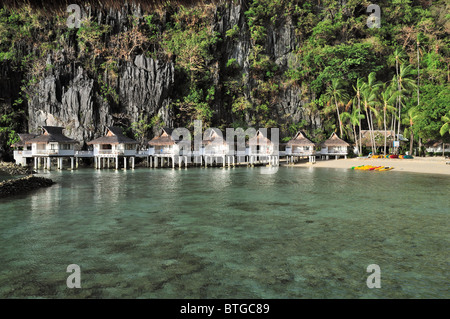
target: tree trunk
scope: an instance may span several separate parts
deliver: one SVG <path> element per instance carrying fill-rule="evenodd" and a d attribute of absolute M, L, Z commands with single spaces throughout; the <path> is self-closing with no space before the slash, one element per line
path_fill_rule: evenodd
<path fill-rule="evenodd" d="M 357 138 L 356 129 L 355 125 L 352 123 L 353 131 L 354 138 L 355 140 L 355 144 L 358 149 L 358 142 Z M 360 154 L 361 153 L 357 154 L 360 155 Z"/>
<path fill-rule="evenodd" d="M 420 101 L 420 89 L 419 91 L 420 83 L 420 60 L 419 47 L 420 43 L 421 42 L 417 41 L 417 53 L 418 67 L 417 84 L 417 104 L 419 107 Z"/>
<path fill-rule="evenodd" d="M 368 124 L 369 131 L 369 135 L 371 140 L 372 148 L 372 154 L 374 154 L 374 148 L 372 135 L 373 133 L 371 129 L 371 126 L 369 114 L 366 106 L 365 108 L 366 116 Z"/>
<path fill-rule="evenodd" d="M 376 144 L 374 132 L 374 124 L 372 114 L 373 113 L 369 110 L 371 126 L 371 132 L 372 132 L 371 136 L 372 140 L 372 144 L 373 154 L 374 154 L 378 153 L 376 151 Z"/>
<path fill-rule="evenodd" d="M 413 137 L 414 139 L 412 127 L 411 125 L 410 142 L 410 153 L 408 154 L 412 155 L 413 145 Z"/>
<path fill-rule="evenodd" d="M 360 98 L 358 93 L 358 108 L 359 124 L 359 148 L 360 156 L 362 153 L 362 141 L 361 124 L 361 116 L 360 99 Z"/>
<path fill-rule="evenodd" d="M 398 63 L 398 58 L 396 58 L 396 66 L 397 84 L 399 94 L 398 99 L 398 106 L 399 114 L 398 125 L 398 129 L 397 138 L 395 138 L 395 130 L 394 133 L 394 140 L 399 140 L 401 121 L 401 98 L 400 93 L 401 89 L 399 76 Z M 396 149 L 397 151 L 397 148 Z"/>
<path fill-rule="evenodd" d="M 384 155 L 386 155 L 387 138 L 387 134 L 386 117 L 386 108 L 383 108 L 384 127 Z"/>
<path fill-rule="evenodd" d="M 419 137 L 419 157 L 421 155 L 421 151 L 422 143 L 421 137 Z"/>
<path fill-rule="evenodd" d="M 340 117 L 340 114 L 336 98 L 335 96 L 335 101 L 337 112 L 339 124 L 340 132 L 340 138 L 343 138 L 342 125 Z"/>

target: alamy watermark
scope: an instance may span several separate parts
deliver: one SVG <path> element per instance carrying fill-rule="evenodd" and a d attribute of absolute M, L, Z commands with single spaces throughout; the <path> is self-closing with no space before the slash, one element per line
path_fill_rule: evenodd
<path fill-rule="evenodd" d="M 381 26 L 381 10 L 379 6 L 375 4 L 370 4 L 367 8 L 366 12 L 370 13 L 369 17 L 367 19 L 367 26 L 370 28 L 380 28 Z"/>
<path fill-rule="evenodd" d="M 72 264 L 68 266 L 66 271 L 72 274 L 67 277 L 66 284 L 68 288 L 81 288 L 81 270 L 79 265 L 75 264 Z"/>
<path fill-rule="evenodd" d="M 72 29 L 73 28 L 80 28 L 83 15 L 82 9 L 79 5 L 75 4 L 70 4 L 67 8 L 67 12 L 70 14 L 66 22 L 67 26 Z M 370 28 L 381 28 L 381 10 L 379 5 L 375 4 L 370 4 L 365 11 L 370 14 L 367 20 L 367 26 Z"/>
<path fill-rule="evenodd" d="M 379 265 L 375 264 L 372 264 L 367 267 L 366 271 L 372 274 L 368 276 L 366 283 L 368 288 L 372 289 L 375 288 L 381 288 L 381 270 Z"/>

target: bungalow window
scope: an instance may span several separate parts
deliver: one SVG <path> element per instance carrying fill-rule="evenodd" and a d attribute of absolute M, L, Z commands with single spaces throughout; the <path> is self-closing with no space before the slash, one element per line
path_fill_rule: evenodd
<path fill-rule="evenodd" d="M 71 148 L 71 144 L 62 144 L 61 146 L 61 150 L 70 150 Z"/>
<path fill-rule="evenodd" d="M 112 149 L 112 145 L 110 144 L 103 144 L 102 146 L 101 144 L 101 149 L 106 150 L 110 150 Z"/>
<path fill-rule="evenodd" d="M 53 150 L 58 150 L 58 144 L 56 144 L 52 143 L 51 145 L 50 143 L 50 149 Z"/>
<path fill-rule="evenodd" d="M 126 144 L 125 146 L 125 150 L 134 150 L 135 149 L 135 145 L 133 144 Z"/>

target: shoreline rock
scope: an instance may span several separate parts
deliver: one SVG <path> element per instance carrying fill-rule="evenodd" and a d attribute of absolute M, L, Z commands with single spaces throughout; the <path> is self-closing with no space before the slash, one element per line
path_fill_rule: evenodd
<path fill-rule="evenodd" d="M 0 198 L 4 197 L 17 195 L 24 194 L 31 191 L 39 188 L 52 186 L 55 182 L 53 180 L 41 177 L 38 177 L 31 175 L 25 177 L 6 181 L 0 182 Z"/>
<path fill-rule="evenodd" d="M 12 176 L 17 175 L 25 175 L 32 174 L 32 170 L 28 167 L 21 166 L 14 163 L 6 162 L 0 162 L 0 171 Z"/>

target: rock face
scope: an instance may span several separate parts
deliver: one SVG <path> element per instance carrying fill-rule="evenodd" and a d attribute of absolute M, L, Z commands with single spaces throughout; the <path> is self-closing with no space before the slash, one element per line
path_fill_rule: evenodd
<path fill-rule="evenodd" d="M 126 61 L 119 61 L 116 84 L 112 88 L 117 94 L 117 102 L 112 103 L 103 97 L 98 82 L 81 66 L 72 61 L 55 65 L 35 86 L 35 93 L 28 102 L 29 120 L 28 126 L 30 132 L 37 132 L 41 125 L 62 126 L 66 128 L 65 134 L 77 140 L 85 142 L 104 134 L 104 127 L 114 124 L 121 124 L 128 126 L 139 120 L 141 115 L 149 117 L 158 116 L 166 126 L 173 127 L 177 116 L 169 106 L 174 99 L 174 86 L 177 81 L 174 62 L 168 61 L 161 61 L 139 54 Z M 249 29 L 245 15 L 246 1 L 234 1 L 217 7 L 211 28 L 220 33 L 223 40 L 214 53 L 217 67 L 213 76 L 215 83 L 220 84 L 222 69 L 230 59 L 235 59 L 240 69 L 240 74 L 248 74 L 250 69 L 249 56 L 252 46 Z M 287 17 L 280 22 L 268 28 L 264 50 L 276 64 L 282 73 L 292 63 L 293 53 L 299 46 L 296 39 L 293 22 Z M 278 95 L 276 110 L 278 118 L 286 118 L 295 123 L 304 120 L 311 129 L 321 128 L 320 119 L 317 114 L 310 114 L 304 106 L 312 97 L 308 93 L 304 94 L 298 86 L 283 86 Z M 107 14 L 100 12 L 90 12 L 99 23 L 110 24 L 115 33 L 130 28 L 126 14 L 142 15 L 138 8 L 132 7 L 116 11 L 111 9 Z M 216 122 L 228 122 L 230 118 L 230 111 L 223 108 L 220 95 L 224 93 L 218 88 L 214 118 Z M 246 97 L 251 100 L 251 91 L 256 85 L 251 78 L 244 84 Z M 236 26 L 240 29 L 234 38 L 226 37 L 226 32 Z"/>
<path fill-rule="evenodd" d="M 105 126 L 114 125 L 114 114 L 119 114 L 127 120 L 128 124 L 138 121 L 140 114 L 160 115 L 162 120 L 169 125 L 171 124 L 171 115 L 167 109 L 170 102 L 170 94 L 174 80 L 174 67 L 172 63 L 163 63 L 140 55 L 135 57 L 134 62 L 127 62 L 120 68 L 118 76 L 118 85 L 115 89 L 119 97 L 119 104 L 113 108 L 99 93 L 94 84 L 94 80 L 88 76 L 81 66 L 72 71 L 64 69 L 54 68 L 54 72 L 40 81 L 35 89 L 36 93 L 29 102 L 29 132 L 38 132 L 40 126 L 46 125 L 51 126 L 61 126 L 66 128 L 65 135 L 80 141 L 88 141 L 103 134 Z"/>

